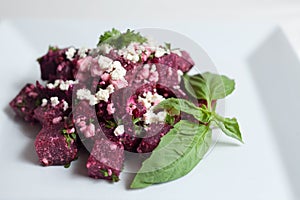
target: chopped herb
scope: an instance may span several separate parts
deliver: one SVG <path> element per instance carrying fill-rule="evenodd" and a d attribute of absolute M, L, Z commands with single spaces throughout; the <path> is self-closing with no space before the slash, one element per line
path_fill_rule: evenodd
<path fill-rule="evenodd" d="M 101 35 L 100 38 L 98 45 L 99 46 L 103 44 L 108 44 L 116 48 L 116 49 L 120 49 L 124 47 L 127 47 L 130 43 L 134 42 L 141 43 L 139 44 L 146 42 L 147 40 L 146 38 L 140 35 L 141 34 L 137 32 L 137 33 L 133 30 L 128 29 L 125 33 L 121 33 L 121 32 L 115 29 L 111 30 L 113 31 L 108 31 L 103 34 L 105 35 Z"/>
<path fill-rule="evenodd" d="M 134 118 L 133 120 L 133 124 L 135 124 L 141 121 L 141 119 L 139 118 Z"/>
<path fill-rule="evenodd" d="M 67 163 L 69 164 L 64 165 L 64 168 L 69 168 L 71 164 L 72 163 Z"/>
<path fill-rule="evenodd" d="M 106 123 L 105 127 L 110 129 L 113 128 L 117 127 L 117 123 L 113 121 L 107 120 L 106 119 Z"/>
<path fill-rule="evenodd" d="M 114 182 L 118 182 L 120 180 L 118 176 L 114 174 L 112 174 L 112 181 Z"/>
<path fill-rule="evenodd" d="M 165 49 L 170 51 L 171 49 L 171 43 L 165 43 Z"/>
<path fill-rule="evenodd" d="M 108 176 L 108 171 L 104 169 L 100 169 L 100 173 L 102 173 L 104 177 L 108 177 L 109 175 Z"/>
<path fill-rule="evenodd" d="M 57 46 L 52 46 L 50 45 L 48 49 L 48 50 L 55 51 L 59 50 Z"/>

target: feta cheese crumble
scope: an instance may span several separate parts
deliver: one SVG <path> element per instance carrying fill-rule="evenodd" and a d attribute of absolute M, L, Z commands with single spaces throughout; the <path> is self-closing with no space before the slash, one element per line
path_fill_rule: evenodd
<path fill-rule="evenodd" d="M 177 70 L 178 80 L 178 82 L 181 82 L 181 75 L 182 77 L 184 73 L 180 70 Z"/>
<path fill-rule="evenodd" d="M 52 108 L 53 107 L 57 106 L 59 103 L 58 97 L 51 97 L 50 100 Z"/>
<path fill-rule="evenodd" d="M 98 59 L 98 63 L 101 69 L 109 72 L 112 71 L 112 67 L 111 65 L 113 62 L 113 60 L 105 56 L 100 55 Z"/>
<path fill-rule="evenodd" d="M 123 78 L 126 74 L 126 69 L 122 67 L 121 63 L 118 61 L 114 61 L 113 64 L 114 69 L 111 73 L 111 76 L 112 80 L 119 80 Z"/>
<path fill-rule="evenodd" d="M 81 58 L 85 58 L 87 55 L 88 49 L 84 47 L 83 47 L 79 49 L 78 53 L 80 57 Z"/>
<path fill-rule="evenodd" d="M 120 136 L 124 134 L 124 125 L 118 125 L 114 131 L 115 136 Z"/>
<path fill-rule="evenodd" d="M 161 57 L 166 54 L 167 54 L 167 52 L 164 48 L 158 47 L 157 46 L 155 53 L 155 57 L 159 58 L 160 57 Z"/>
<path fill-rule="evenodd" d="M 45 86 L 49 89 L 54 89 L 58 87 L 59 85 L 59 89 L 63 91 L 67 91 L 69 88 L 71 86 L 79 83 L 79 82 L 77 79 L 76 81 L 70 80 L 62 81 L 64 80 L 55 80 L 55 82 L 53 83 L 49 83 Z"/>
<path fill-rule="evenodd" d="M 72 61 L 74 56 L 76 52 L 76 49 L 72 47 L 70 48 L 65 52 L 66 58 Z"/>
<path fill-rule="evenodd" d="M 108 54 L 113 48 L 108 44 L 104 44 L 100 46 L 99 45 L 98 49 L 100 53 Z"/>
<path fill-rule="evenodd" d="M 85 89 L 79 89 L 76 94 L 77 95 L 77 99 L 84 100 L 89 100 L 91 95 L 91 91 L 87 89 L 83 88 Z"/>
<path fill-rule="evenodd" d="M 100 88 L 98 92 L 97 92 L 95 96 L 96 96 L 97 100 L 100 100 L 98 101 L 102 100 L 106 102 L 107 102 L 109 98 L 109 94 L 110 94 L 108 90 L 104 89 L 106 90 L 104 90 Z"/>
<path fill-rule="evenodd" d="M 68 103 L 64 100 L 63 103 L 63 110 L 66 111 L 69 107 Z"/>
<path fill-rule="evenodd" d="M 42 98 L 42 102 L 41 106 L 44 107 L 48 104 L 48 100 L 44 98 L 43 100 Z"/>
<path fill-rule="evenodd" d="M 176 54 L 181 57 L 182 55 L 181 51 L 177 49 L 176 50 L 172 50 L 172 53 Z"/>
<path fill-rule="evenodd" d="M 151 92 L 148 92 L 143 94 L 143 97 L 139 96 L 137 101 L 141 103 L 146 107 L 147 111 L 143 116 L 146 125 L 147 124 L 148 124 L 160 122 L 164 122 L 167 112 L 165 111 L 158 112 L 157 114 L 153 112 L 154 107 L 158 104 L 165 99 L 165 98 L 157 93 L 152 94 Z"/>

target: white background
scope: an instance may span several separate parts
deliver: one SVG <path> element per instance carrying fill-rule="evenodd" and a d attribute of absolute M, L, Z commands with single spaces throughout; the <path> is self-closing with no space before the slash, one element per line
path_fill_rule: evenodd
<path fill-rule="evenodd" d="M 121 21 L 168 21 L 171 23 L 186 21 L 195 21 L 195 22 L 212 20 L 217 21 L 223 20 L 230 21 L 242 21 L 246 23 L 259 22 L 274 22 L 280 24 L 283 28 L 292 44 L 300 55 L 300 0 L 153 0 L 149 1 L 145 0 L 128 0 L 124 1 L 120 0 L 20 0 L 0 0 L 0 18 L 32 18 L 39 19 L 43 18 L 50 19 L 75 19 L 79 20 L 86 19 L 91 19 L 105 21 L 109 20 Z"/>

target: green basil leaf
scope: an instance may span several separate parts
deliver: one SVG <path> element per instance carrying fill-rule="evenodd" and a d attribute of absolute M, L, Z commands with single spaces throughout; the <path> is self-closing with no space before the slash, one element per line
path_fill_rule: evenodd
<path fill-rule="evenodd" d="M 239 125 L 236 119 L 237 118 L 223 118 L 219 116 L 216 116 L 216 118 L 214 120 L 219 128 L 228 136 L 233 138 L 236 139 L 242 143 L 243 143 L 242 136 L 240 130 Z"/>
<path fill-rule="evenodd" d="M 135 177 L 131 185 L 131 188 L 143 188 L 153 184 L 167 182 L 180 178 L 190 172 L 201 160 L 208 150 L 211 143 L 211 130 L 208 126 L 192 123 L 186 120 L 182 120 L 176 124 L 161 140 L 157 148 L 152 153 L 148 159 L 144 161 L 141 168 Z"/>
<path fill-rule="evenodd" d="M 210 101 L 224 98 L 230 94 L 232 93 L 235 88 L 235 84 L 234 80 L 230 79 L 227 77 L 223 75 L 214 74 L 209 72 L 206 72 L 206 73 L 190 76 L 186 74 L 184 76 L 184 83 L 187 90 L 190 94 L 198 99 L 204 99 L 208 101 Z"/>
<path fill-rule="evenodd" d="M 164 100 L 157 105 L 153 110 L 164 109 L 172 116 L 181 114 L 180 113 L 180 111 L 193 115 L 194 117 L 195 118 L 201 122 L 205 123 L 209 121 L 210 117 L 210 112 L 206 109 L 203 107 L 198 107 L 194 104 L 184 99 L 171 98 Z"/>

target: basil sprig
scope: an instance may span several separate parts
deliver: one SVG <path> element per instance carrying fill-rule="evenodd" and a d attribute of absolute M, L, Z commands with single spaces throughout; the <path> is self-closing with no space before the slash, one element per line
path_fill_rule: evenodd
<path fill-rule="evenodd" d="M 227 77 L 206 72 L 206 73 L 194 75 L 195 76 L 184 75 L 184 82 L 186 89 L 190 94 L 198 99 L 207 100 L 207 106 L 198 107 L 193 103 L 187 100 L 183 99 L 170 98 L 163 101 L 154 108 L 157 109 L 165 109 L 168 113 L 167 117 L 179 115 L 182 111 L 191 115 L 200 122 L 195 123 L 184 120 L 179 121 L 161 140 L 159 144 L 148 159 L 144 161 L 142 166 L 135 177 L 130 188 L 143 188 L 155 184 L 171 181 L 179 178 L 187 174 L 197 165 L 207 152 L 211 144 L 211 139 L 212 129 L 214 126 L 218 127 L 228 136 L 243 142 L 238 123 L 235 118 L 225 118 L 216 113 L 211 104 L 213 100 L 221 99 L 232 93 L 235 87 L 235 82 Z"/>

